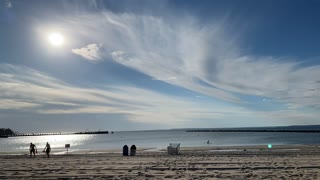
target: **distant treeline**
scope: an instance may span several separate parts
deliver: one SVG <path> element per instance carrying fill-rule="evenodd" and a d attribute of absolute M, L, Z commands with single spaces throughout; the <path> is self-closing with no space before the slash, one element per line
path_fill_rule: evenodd
<path fill-rule="evenodd" d="M 11 136 L 15 134 L 14 131 L 9 128 L 0 128 L 0 136 Z"/>

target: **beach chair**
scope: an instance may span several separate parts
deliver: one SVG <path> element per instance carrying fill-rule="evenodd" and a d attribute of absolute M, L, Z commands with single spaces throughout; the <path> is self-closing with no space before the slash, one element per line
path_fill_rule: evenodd
<path fill-rule="evenodd" d="M 178 155 L 179 153 L 180 147 L 180 143 L 170 143 L 168 147 L 167 148 L 168 154 L 173 155 Z"/>

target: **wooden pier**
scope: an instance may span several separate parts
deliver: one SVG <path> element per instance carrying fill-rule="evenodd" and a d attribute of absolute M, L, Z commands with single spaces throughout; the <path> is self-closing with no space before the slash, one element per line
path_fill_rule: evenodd
<path fill-rule="evenodd" d="M 64 132 L 48 133 L 20 133 L 9 135 L 9 137 L 13 137 L 28 136 L 44 136 L 61 135 L 78 135 L 95 134 L 109 134 L 109 131 L 86 131 L 82 132 Z M 113 134 L 113 132 L 110 133 Z"/>

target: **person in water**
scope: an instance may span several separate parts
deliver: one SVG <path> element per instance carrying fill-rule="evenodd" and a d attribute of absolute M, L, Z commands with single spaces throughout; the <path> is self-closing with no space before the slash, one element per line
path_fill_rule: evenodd
<path fill-rule="evenodd" d="M 47 142 L 45 147 L 43 151 L 44 152 L 46 152 L 48 158 L 49 158 L 51 149 L 50 144 Z"/>
<path fill-rule="evenodd" d="M 36 147 L 37 146 L 32 143 L 30 143 L 30 148 L 29 149 L 30 153 L 30 157 L 32 157 L 32 153 L 34 156 L 34 158 L 37 150 Z"/>

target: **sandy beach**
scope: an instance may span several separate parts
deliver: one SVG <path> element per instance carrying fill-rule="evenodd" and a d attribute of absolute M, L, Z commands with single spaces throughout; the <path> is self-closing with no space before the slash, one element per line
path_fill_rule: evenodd
<path fill-rule="evenodd" d="M 133 157 L 124 157 L 119 153 L 120 149 L 116 151 L 87 151 L 68 154 L 70 155 L 53 155 L 48 160 L 43 153 L 38 154 L 36 158 L 31 158 L 26 154 L 24 155 L 0 154 L 0 179 L 320 179 L 320 146 L 315 145 L 311 146 L 274 146 L 271 150 L 263 146 L 227 147 L 182 147 L 179 155 L 168 155 L 165 150 L 159 151 L 138 150 L 137 155 Z"/>

